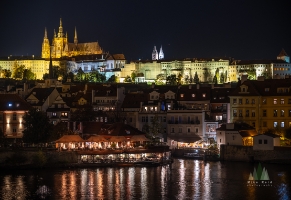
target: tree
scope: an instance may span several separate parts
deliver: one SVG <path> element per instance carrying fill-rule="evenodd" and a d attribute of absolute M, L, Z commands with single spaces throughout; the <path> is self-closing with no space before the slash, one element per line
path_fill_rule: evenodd
<path fill-rule="evenodd" d="M 182 75 L 183 74 L 179 73 L 177 79 L 177 84 L 181 85 L 182 83 Z"/>
<path fill-rule="evenodd" d="M 165 76 L 165 74 L 158 74 L 156 79 L 155 82 L 156 85 L 163 85 L 166 79 Z"/>
<path fill-rule="evenodd" d="M 24 69 L 23 74 L 23 79 L 26 80 L 33 80 L 37 77 L 36 76 L 31 70 L 32 69 Z"/>
<path fill-rule="evenodd" d="M 215 74 L 213 78 L 213 83 L 216 84 L 217 84 L 217 76 Z"/>
<path fill-rule="evenodd" d="M 24 65 L 18 65 L 17 61 L 16 63 L 15 61 L 14 64 L 12 74 L 12 78 L 19 79 L 23 79 L 23 74 L 25 67 Z"/>
<path fill-rule="evenodd" d="M 112 75 L 107 81 L 107 82 L 112 83 L 116 83 L 117 81 L 117 77 L 114 75 Z"/>
<path fill-rule="evenodd" d="M 8 69 L 4 69 L 3 74 L 3 78 L 10 78 L 12 74 L 12 72 Z"/>
<path fill-rule="evenodd" d="M 198 84 L 199 82 L 199 78 L 197 72 L 195 72 L 194 79 L 194 83 Z"/>
<path fill-rule="evenodd" d="M 133 72 L 131 74 L 131 78 L 132 82 L 135 82 L 136 74 L 137 73 Z"/>
<path fill-rule="evenodd" d="M 169 76 L 166 78 L 166 83 L 170 85 L 176 85 L 177 83 L 177 79 L 175 74 L 173 74 Z"/>
<path fill-rule="evenodd" d="M 126 82 L 131 83 L 132 81 L 129 75 L 128 74 L 124 80 L 124 82 Z"/>
<path fill-rule="evenodd" d="M 78 70 L 76 77 L 77 81 L 81 81 L 80 82 L 84 80 L 85 78 L 85 74 L 81 68 L 81 66 Z"/>
<path fill-rule="evenodd" d="M 61 122 L 57 124 L 53 127 L 52 133 L 50 135 L 48 140 L 49 142 L 54 141 L 60 138 L 64 135 L 69 135 L 73 134 L 73 132 L 69 130 L 68 131 L 67 123 Z"/>
<path fill-rule="evenodd" d="M 220 77 L 220 83 L 224 83 L 224 74 L 225 73 L 221 72 Z"/>
<path fill-rule="evenodd" d="M 225 78 L 224 82 L 227 82 L 227 77 L 228 79 L 227 75 L 228 77 L 227 69 L 225 72 Z"/>
<path fill-rule="evenodd" d="M 149 127 L 150 137 L 153 139 L 158 136 L 161 132 L 162 128 L 162 124 L 161 123 L 158 115 L 155 115 L 152 119 L 150 124 Z"/>
<path fill-rule="evenodd" d="M 23 118 L 24 122 L 23 139 L 24 142 L 33 143 L 47 142 L 47 141 L 54 125 L 49 122 L 49 119 L 45 112 L 41 111 L 39 111 L 33 108 L 26 113 Z"/>
<path fill-rule="evenodd" d="M 209 69 L 205 68 L 203 69 L 204 71 L 203 75 L 204 73 L 204 81 L 206 82 L 210 80 L 208 80 L 210 75 Z"/>

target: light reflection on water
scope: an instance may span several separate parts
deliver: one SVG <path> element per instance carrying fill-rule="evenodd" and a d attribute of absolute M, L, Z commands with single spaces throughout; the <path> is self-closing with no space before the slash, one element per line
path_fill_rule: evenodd
<path fill-rule="evenodd" d="M 177 159 L 171 166 L 149 167 L 100 168 L 59 170 L 27 170 L 12 172 L 0 173 L 0 199 L 35 199 L 43 197 L 45 199 L 70 199 L 74 200 L 81 199 L 159 199 L 163 200 L 172 199 L 259 199 L 263 198 L 268 199 L 290 199 L 291 171 L 290 165 L 278 165 L 264 164 L 273 183 L 273 187 L 251 187 L 247 186 L 248 174 L 253 171 L 255 165 L 251 163 L 211 162 L 207 162 L 196 160 L 189 160 Z M 39 194 L 39 188 L 47 188 L 49 189 L 50 193 Z"/>

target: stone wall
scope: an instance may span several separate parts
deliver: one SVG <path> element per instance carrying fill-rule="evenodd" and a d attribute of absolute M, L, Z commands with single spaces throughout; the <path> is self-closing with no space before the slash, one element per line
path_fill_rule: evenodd
<path fill-rule="evenodd" d="M 220 156 L 221 160 L 232 161 L 245 161 L 249 162 L 254 161 L 271 162 L 274 163 L 291 163 L 291 147 L 274 147 L 274 150 L 253 150 L 253 146 L 245 146 L 225 145 L 221 145 L 220 148 Z"/>
<path fill-rule="evenodd" d="M 23 159 L 24 157 L 25 163 L 21 163 L 19 160 L 20 164 L 21 164 L 29 165 L 34 163 L 33 158 L 37 156 L 39 153 L 39 151 L 32 151 L 34 150 L 29 151 L 19 150 L 20 151 L 15 150 L 11 150 L 9 151 L 0 151 L 0 165 L 7 164 L 12 164 L 18 161 L 16 160 L 19 159 Z M 77 156 L 76 152 L 72 151 L 65 152 L 53 151 L 43 151 L 42 154 L 46 161 L 46 164 L 62 164 L 73 163 L 77 163 Z"/>

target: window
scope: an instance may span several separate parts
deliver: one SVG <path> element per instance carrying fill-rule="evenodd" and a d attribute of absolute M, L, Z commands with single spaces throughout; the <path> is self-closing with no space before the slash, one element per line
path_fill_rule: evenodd
<path fill-rule="evenodd" d="M 17 130 L 15 126 L 12 128 L 12 132 L 15 133 L 17 132 Z"/>
<path fill-rule="evenodd" d="M 285 124 L 284 122 L 281 122 L 281 127 L 284 128 Z"/>
<path fill-rule="evenodd" d="M 291 99 L 288 99 L 288 104 L 291 104 Z"/>
<path fill-rule="evenodd" d="M 198 133 L 198 128 L 196 128 L 196 133 Z"/>
<path fill-rule="evenodd" d="M 263 127 L 267 127 L 267 122 L 265 120 L 263 123 Z"/>
<path fill-rule="evenodd" d="M 63 117 L 68 117 L 68 113 L 66 112 L 62 112 L 61 115 Z"/>
<path fill-rule="evenodd" d="M 288 116 L 291 117 L 291 110 L 289 110 L 289 112 Z"/>
<path fill-rule="evenodd" d="M 237 99 L 233 99 L 233 104 L 236 104 L 237 103 Z"/>
<path fill-rule="evenodd" d="M 260 144 L 262 144 L 262 140 L 260 138 L 259 143 Z"/>
<path fill-rule="evenodd" d="M 267 141 L 265 138 L 264 143 L 265 144 L 267 144 L 268 139 Z"/>
<path fill-rule="evenodd" d="M 180 94 L 180 98 L 181 96 L 183 99 L 184 95 L 185 94 Z"/>
<path fill-rule="evenodd" d="M 284 110 L 281 110 L 281 117 L 284 117 Z"/>
<path fill-rule="evenodd" d="M 267 100 L 265 99 L 263 99 L 263 104 L 267 104 Z"/>
<path fill-rule="evenodd" d="M 12 103 L 9 103 L 8 106 L 11 107 L 12 107 Z"/>
<path fill-rule="evenodd" d="M 145 117 L 143 115 L 142 120 L 142 122 L 145 122 Z"/>
<path fill-rule="evenodd" d="M 203 92 L 202 97 L 206 97 L 206 94 L 204 93 Z"/>
<path fill-rule="evenodd" d="M 281 99 L 280 103 L 283 104 L 284 104 L 284 99 Z"/>
<path fill-rule="evenodd" d="M 255 110 L 252 110 L 252 117 L 255 117 Z"/>
<path fill-rule="evenodd" d="M 233 111 L 233 117 L 237 117 L 237 110 L 235 108 Z"/>
<path fill-rule="evenodd" d="M 276 128 L 278 124 L 277 122 L 274 122 L 274 128 Z"/>
<path fill-rule="evenodd" d="M 252 99 L 252 104 L 255 104 L 255 99 Z"/>
<path fill-rule="evenodd" d="M 268 92 L 269 90 L 269 88 L 265 88 L 265 91 Z"/>
<path fill-rule="evenodd" d="M 263 110 L 263 117 L 267 117 L 267 110 Z"/>
<path fill-rule="evenodd" d="M 277 99 L 275 99 L 273 100 L 274 104 L 277 104 Z"/>
<path fill-rule="evenodd" d="M 174 133 L 174 128 L 173 129 L 172 127 L 171 132 Z"/>
<path fill-rule="evenodd" d="M 15 112 L 14 114 L 13 112 L 13 120 L 16 120 L 16 116 L 17 117 Z"/>
<path fill-rule="evenodd" d="M 239 99 L 239 104 L 242 104 L 242 99 Z"/>
<path fill-rule="evenodd" d="M 242 110 L 239 110 L 239 117 L 242 117 Z"/>
<path fill-rule="evenodd" d="M 56 112 L 54 112 L 53 111 L 52 116 L 56 116 Z"/>
<path fill-rule="evenodd" d="M 246 110 L 246 117 L 249 117 L 249 110 Z"/>
<path fill-rule="evenodd" d="M 195 94 L 192 94 L 192 97 L 195 97 Z"/>
<path fill-rule="evenodd" d="M 246 104 L 249 104 L 249 99 L 246 99 Z"/>
<path fill-rule="evenodd" d="M 277 110 L 274 110 L 273 115 L 275 117 L 277 117 Z"/>
<path fill-rule="evenodd" d="M 179 127 L 179 133 L 182 133 L 182 127 Z"/>

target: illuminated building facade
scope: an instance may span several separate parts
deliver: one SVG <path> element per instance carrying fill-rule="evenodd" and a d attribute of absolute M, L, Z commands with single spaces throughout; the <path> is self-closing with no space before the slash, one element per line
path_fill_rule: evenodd
<path fill-rule="evenodd" d="M 42 45 L 42 58 L 49 58 L 50 56 L 50 48 L 52 48 L 52 58 L 60 58 L 65 56 L 69 57 L 74 56 L 81 55 L 102 54 L 103 52 L 98 42 L 80 43 L 78 41 L 76 27 L 75 30 L 74 37 L 74 41 L 73 43 L 69 43 L 68 38 L 68 34 L 63 32 L 62 20 L 60 18 L 60 24 L 58 34 L 54 30 L 54 35 L 52 40 L 52 44 L 50 46 L 49 40 L 47 34 L 47 30 L 45 29 L 44 37 Z"/>
<path fill-rule="evenodd" d="M 16 94 L 0 94 L 0 128 L 6 138 L 22 138 L 23 134 L 22 132 L 24 128 L 23 121 L 23 117 L 27 111 L 32 108 L 29 104 Z"/>
<path fill-rule="evenodd" d="M 230 121 L 233 122 L 240 121 L 245 122 L 252 126 L 260 133 L 261 133 L 268 129 L 272 129 L 277 128 L 282 129 L 286 128 L 291 127 L 291 92 L 290 88 L 291 84 L 291 78 L 286 79 L 246 80 L 229 95 L 230 101 Z"/>

